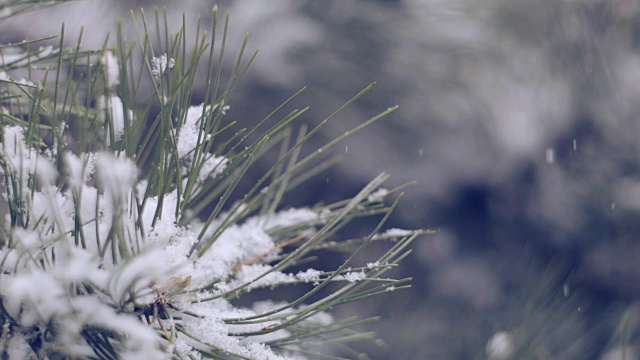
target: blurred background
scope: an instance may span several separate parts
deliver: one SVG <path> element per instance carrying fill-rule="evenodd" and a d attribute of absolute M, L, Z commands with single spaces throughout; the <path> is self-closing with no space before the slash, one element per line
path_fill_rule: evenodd
<path fill-rule="evenodd" d="M 295 104 L 312 106 L 304 121 L 314 124 L 374 80 L 375 88 L 324 129 L 317 143 L 336 137 L 390 106 L 399 105 L 401 109 L 338 146 L 345 160 L 287 199 L 290 204 L 301 205 L 350 197 L 382 170 L 393 175 L 389 188 L 415 179 L 389 226 L 438 229 L 438 234 L 419 239 L 401 274 L 413 277 L 413 289 L 335 311 L 341 313 L 382 314 L 383 320 L 374 326 L 387 345 L 377 349 L 363 347 L 373 359 L 506 359 L 485 349 L 495 334 L 507 334 L 514 348 L 512 359 L 639 359 L 640 231 L 640 0 L 269 0 L 218 1 L 219 9 L 231 11 L 229 69 L 245 33 L 250 32 L 249 50 L 261 50 L 230 106 L 227 117 L 247 126 L 261 118 L 301 87 L 309 87 Z M 201 0 L 171 1 L 142 1 L 115 0 L 75 2 L 11 19 L 0 27 L 1 43 L 58 33 L 63 20 L 69 46 L 75 44 L 74 36 L 84 24 L 84 46 L 101 47 L 107 30 L 115 30 L 119 18 L 133 39 L 129 8 L 166 6 L 176 30 L 184 12 L 193 33 L 199 14 L 206 29 L 214 2 Z"/>

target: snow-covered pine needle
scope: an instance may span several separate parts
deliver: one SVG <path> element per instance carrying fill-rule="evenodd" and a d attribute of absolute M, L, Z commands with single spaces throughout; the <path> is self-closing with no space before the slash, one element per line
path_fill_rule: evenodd
<path fill-rule="evenodd" d="M 225 16 L 222 44 L 216 44 L 217 10 L 213 10 L 211 35 L 187 34 L 184 22 L 175 35 L 168 34 L 166 14 L 156 10 L 154 22 L 141 13 L 141 28 L 133 17 L 139 36 L 134 44 L 127 43 L 120 27 L 114 46 L 84 51 L 79 40 L 74 49 L 46 48 L 29 52 L 25 48 L 0 45 L 0 119 L 1 123 L 0 172 L 4 180 L 0 205 L 7 209 L 0 226 L 0 354 L 2 358 L 177 358 L 302 359 L 338 345 L 344 350 L 352 340 L 374 339 L 372 333 L 353 330 L 372 319 L 334 319 L 329 312 L 333 307 L 408 287 L 408 279 L 394 279 L 382 276 L 409 254 L 408 246 L 422 231 L 382 231 L 384 223 L 397 204 L 385 206 L 384 198 L 397 195 L 402 188 L 380 191 L 388 176 L 382 173 L 349 200 L 311 208 L 286 208 L 286 194 L 332 161 L 324 157 L 338 141 L 396 109 L 390 108 L 306 156 L 301 150 L 306 141 L 374 85 L 369 85 L 311 130 L 296 123 L 307 109 L 282 112 L 299 91 L 250 129 L 235 129 L 236 123 L 227 119 L 233 112 L 233 93 L 256 54 L 245 60 L 246 38 L 224 85 L 222 80 L 229 15 Z M 371 234 L 361 239 L 342 240 L 340 233 L 354 218 L 383 216 Z M 336 269 L 317 269 L 323 262 L 309 262 L 327 249 L 342 249 L 344 244 L 357 246 Z M 280 156 L 247 191 L 239 183 L 254 172 L 256 162 L 275 148 Z M 368 260 L 366 266 L 355 262 L 370 242 L 396 239 L 384 255 Z M 283 287 L 302 286 L 300 295 L 283 291 L 276 301 L 253 299 L 253 289 Z M 207 82 L 202 103 L 192 104 L 199 63 L 206 64 Z M 0 6 L 0 18 L 31 9 L 37 2 L 19 1 Z M 13 72 L 26 69 L 32 78 L 15 82 Z M 263 129 L 265 121 L 279 117 L 274 126 Z M 64 68 L 82 76 L 67 77 Z"/>

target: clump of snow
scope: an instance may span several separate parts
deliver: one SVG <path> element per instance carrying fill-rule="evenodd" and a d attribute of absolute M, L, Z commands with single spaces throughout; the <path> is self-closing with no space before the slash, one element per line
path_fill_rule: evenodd
<path fill-rule="evenodd" d="M 380 201 L 384 199 L 389 193 L 389 191 L 388 190 L 384 188 L 380 188 L 368 196 L 368 201 L 373 202 Z"/>
<path fill-rule="evenodd" d="M 380 266 L 380 262 L 371 262 L 367 263 L 367 269 L 372 269 L 377 267 Z"/>
<path fill-rule="evenodd" d="M 37 269 L 30 271 L 23 271 L 10 277 L 3 279 L 4 285 L 0 294 L 4 297 L 4 307 L 7 312 L 12 318 L 17 320 L 24 326 L 32 326 L 37 324 L 41 321 L 46 321 L 59 314 L 64 313 L 69 311 L 66 296 L 66 290 L 50 273 Z"/>
<path fill-rule="evenodd" d="M 180 132 L 177 139 L 177 147 L 180 158 L 184 158 L 185 157 L 196 148 L 200 134 L 200 120 L 204 114 L 206 115 L 210 109 L 209 107 L 205 108 L 203 104 L 197 106 L 193 106 L 188 109 L 183 124 L 180 128 Z M 201 137 L 200 142 L 205 141 Z"/>
<path fill-rule="evenodd" d="M 19 85 L 31 87 L 37 87 L 34 83 L 23 78 L 21 78 L 18 82 Z"/>
<path fill-rule="evenodd" d="M 67 173 L 67 178 L 70 184 L 76 191 L 80 191 L 82 187 L 89 179 L 89 178 L 94 171 L 95 163 L 95 158 L 94 154 L 83 154 L 79 157 L 68 151 L 64 156 Z"/>
<path fill-rule="evenodd" d="M 301 271 L 296 274 L 296 278 L 302 281 L 307 282 L 318 282 L 320 279 L 321 272 L 315 269 L 310 268 L 304 271 Z"/>
<path fill-rule="evenodd" d="M 279 251 L 273 251 L 276 246 L 275 242 L 268 234 L 269 230 L 278 227 L 284 227 L 318 219 L 318 214 L 310 209 L 289 209 L 269 216 L 255 216 L 248 219 L 241 225 L 235 224 L 226 228 L 209 249 L 195 264 L 196 274 L 193 279 L 194 286 L 202 286 L 210 283 L 216 279 L 224 279 L 232 273 L 234 267 L 247 261 L 267 254 L 276 255 Z M 258 264 L 241 266 L 236 275 L 239 283 L 252 281 L 268 268 Z M 274 272 L 252 285 L 252 287 L 265 286 L 278 282 L 291 282 L 296 280 L 294 275 Z M 214 224 L 210 227 L 210 231 L 218 225 Z"/>
<path fill-rule="evenodd" d="M 7 46 L 3 48 L 2 54 L 0 57 L 0 65 L 12 65 L 12 67 L 22 67 L 41 59 L 51 56 L 55 52 L 57 52 L 57 49 L 55 49 L 51 46 L 47 46 L 41 47 L 36 51 L 28 53 L 17 47 Z"/>
<path fill-rule="evenodd" d="M 128 292 L 136 292 L 149 287 L 149 285 L 162 280 L 166 275 L 167 268 L 165 264 L 162 260 L 165 256 L 161 248 L 153 248 L 142 252 L 133 257 L 122 266 L 113 271 L 108 284 L 110 293 L 113 299 L 118 303 L 125 301 Z"/>
<path fill-rule="evenodd" d="M 172 58 L 168 58 L 166 53 L 158 57 L 153 57 L 151 60 L 151 69 L 153 77 L 159 78 L 163 74 L 169 69 L 172 69 L 175 65 L 175 60 Z"/>
<path fill-rule="evenodd" d="M 338 275 L 333 279 L 338 280 L 345 280 L 352 283 L 355 282 L 361 281 L 366 278 L 366 274 L 363 272 L 347 272 L 346 274 L 342 275 Z"/>
<path fill-rule="evenodd" d="M 302 223 L 319 220 L 319 216 L 317 212 L 311 209 L 305 208 L 292 208 L 290 209 L 284 210 L 268 216 L 258 216 L 250 218 L 246 222 L 247 225 L 255 226 L 259 226 L 267 229 L 271 229 L 281 227 L 286 227 Z"/>
<path fill-rule="evenodd" d="M 218 105 L 208 106 L 201 105 L 195 106 L 191 106 L 187 111 L 183 122 L 177 137 L 177 149 L 179 156 L 184 162 L 184 168 L 191 166 L 196 148 L 202 145 L 210 139 L 210 135 L 203 132 L 202 129 L 205 117 L 210 115 L 216 109 Z M 198 177 L 199 182 L 203 182 L 207 177 L 214 177 L 223 172 L 228 163 L 228 159 L 221 156 L 217 156 L 207 153 L 206 158 L 202 164 Z M 223 114 L 229 106 L 222 107 Z"/>
<path fill-rule="evenodd" d="M 14 173 L 26 175 L 35 173 L 36 165 L 36 159 L 38 155 L 35 150 L 27 147 L 25 142 L 23 130 L 20 126 L 6 126 L 4 129 L 4 135 L 2 147 L 4 158 L 8 166 Z"/>
<path fill-rule="evenodd" d="M 20 79 L 16 81 L 16 80 L 12 78 L 4 71 L 0 72 L 0 81 L 4 81 L 23 86 L 35 88 L 37 87 L 34 83 L 23 78 Z"/>
<path fill-rule="evenodd" d="M 197 273 L 193 280 L 195 286 L 204 285 L 209 283 L 215 279 L 224 279 L 231 274 L 233 267 L 255 257 L 263 254 L 275 247 L 275 244 L 269 235 L 261 228 L 245 224 L 243 225 L 232 225 L 225 230 L 206 253 L 196 262 L 195 266 Z M 248 271 L 246 265 L 243 271 Z"/>
<path fill-rule="evenodd" d="M 104 67 L 105 71 L 106 82 L 108 87 L 112 87 L 119 84 L 119 73 L 120 73 L 118 60 L 115 56 L 112 51 L 107 51 L 100 59 L 100 64 Z"/>
<path fill-rule="evenodd" d="M 229 162 L 227 158 L 221 156 L 209 155 L 204 161 L 200 170 L 198 174 L 198 181 L 201 183 L 210 177 L 214 178 L 223 172 Z"/>
<path fill-rule="evenodd" d="M 15 333 L 10 336 L 6 345 L 7 353 L 9 360 L 28 359 L 33 359 L 37 358 L 27 341 L 27 338 L 23 335 L 19 333 Z"/>
<path fill-rule="evenodd" d="M 109 153 L 100 153 L 96 155 L 95 163 L 97 175 L 103 188 L 107 192 L 116 200 L 120 200 L 126 197 L 136 183 L 138 174 L 138 170 L 134 162 L 123 154 L 117 157 Z"/>
<path fill-rule="evenodd" d="M 123 134 L 125 123 L 124 109 L 122 101 L 118 96 L 112 95 L 100 96 L 97 99 L 97 107 L 100 111 L 100 114 L 103 121 L 108 121 L 110 125 L 110 129 L 112 130 L 116 140 L 118 140 Z"/>
<path fill-rule="evenodd" d="M 274 286 L 280 284 L 287 283 L 295 281 L 295 276 L 291 274 L 286 274 L 279 271 L 271 271 L 272 267 L 268 265 L 258 264 L 243 266 L 235 275 L 235 281 L 231 282 L 232 287 L 250 283 L 247 288 L 250 289 Z M 263 274 L 269 272 L 266 276 Z"/>
<path fill-rule="evenodd" d="M 374 239 L 398 237 L 405 237 L 409 236 L 414 235 L 415 231 L 396 228 L 391 228 L 380 234 L 374 236 Z"/>
<path fill-rule="evenodd" d="M 31 198 L 29 180 L 38 175 L 39 180 L 45 185 L 51 184 L 53 180 L 57 175 L 56 171 L 48 157 L 43 157 L 32 148 L 25 143 L 24 130 L 18 126 L 6 126 L 3 128 L 4 134 L 3 141 L 0 148 L 3 161 L 5 166 L 0 169 L 0 173 L 8 176 L 12 181 L 5 182 L 8 193 L 15 194 L 25 201 L 23 210 L 28 209 L 30 204 L 28 202 Z M 2 195 L 6 200 L 7 192 L 3 192 Z"/>

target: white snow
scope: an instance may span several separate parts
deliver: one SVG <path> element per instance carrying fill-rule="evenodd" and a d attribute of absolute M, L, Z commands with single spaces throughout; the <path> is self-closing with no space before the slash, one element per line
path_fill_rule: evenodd
<path fill-rule="evenodd" d="M 374 239 L 386 238 L 395 237 L 403 237 L 410 236 L 414 234 L 414 231 L 396 228 L 391 228 L 378 235 L 374 235 Z"/>
<path fill-rule="evenodd" d="M 150 285 L 169 277 L 166 273 L 167 269 L 166 265 L 163 260 L 164 256 L 162 249 L 155 247 L 140 253 L 133 257 L 122 266 L 118 268 L 113 272 L 109 281 L 109 288 L 112 298 L 118 303 L 126 300 L 125 296 L 130 291 L 136 292 L 145 289 L 151 289 Z"/>
<path fill-rule="evenodd" d="M 210 107 L 205 108 L 203 104 L 197 106 L 193 106 L 188 109 L 186 115 L 183 125 L 180 127 L 180 131 L 177 140 L 178 153 L 180 158 L 184 158 L 195 149 L 198 143 L 198 139 L 200 132 L 200 120 L 203 115 L 203 110 L 205 115 L 210 112 Z M 204 140 L 202 137 L 201 142 Z"/>
<path fill-rule="evenodd" d="M 158 57 L 154 57 L 151 59 L 152 75 L 157 78 L 158 78 L 168 70 L 173 68 L 175 64 L 175 60 L 172 58 L 168 58 L 166 53 Z"/>
<path fill-rule="evenodd" d="M 329 215 L 309 209 L 289 209 L 262 216 L 252 216 L 226 227 L 202 256 L 190 255 L 203 225 L 196 219 L 187 226 L 179 225 L 176 210 L 178 203 L 178 188 L 164 194 L 162 213 L 151 226 L 159 201 L 157 197 L 147 197 L 144 208 L 138 208 L 148 184 L 146 180 L 139 180 L 139 171 L 134 162 L 126 153 L 103 152 L 75 154 L 62 146 L 62 180 L 53 159 L 26 145 L 23 128 L 6 125 L 0 151 L 7 164 L 6 171 L 19 182 L 28 227 L 11 229 L 13 245 L 0 250 L 0 295 L 7 312 L 20 324 L 14 329 L 52 323 L 60 328 L 55 340 L 70 357 L 91 357 L 92 351 L 81 334 L 88 326 L 106 329 L 121 334 L 122 359 L 167 358 L 173 353 L 200 358 L 194 350 L 210 344 L 229 352 L 256 359 L 290 359 L 265 346 L 263 341 L 291 335 L 284 329 L 258 337 L 241 338 L 229 334 L 245 331 L 256 331 L 277 325 L 276 321 L 239 325 L 226 325 L 222 319 L 252 316 L 282 305 L 268 302 L 257 304 L 251 309 L 236 307 L 224 298 L 207 300 L 212 296 L 248 283 L 247 290 L 297 282 L 317 283 L 322 280 L 323 272 L 313 269 L 292 273 L 274 271 L 269 262 L 282 251 L 278 243 L 289 239 L 271 237 L 291 225 L 322 223 Z M 134 298 L 137 306 L 149 306 L 161 296 L 201 317 L 182 315 L 180 321 L 185 330 L 199 338 L 202 343 L 181 335 L 170 344 L 160 335 L 159 325 L 144 323 L 131 314 Z M 203 105 L 190 108 L 178 138 L 178 149 L 184 160 L 190 161 L 197 142 Z M 114 95 L 100 98 L 99 104 L 112 122 L 116 132 L 121 132 L 124 124 L 122 101 Z M 200 176 L 216 176 L 229 163 L 227 158 L 208 154 Z M 9 356 L 20 358 L 31 356 L 19 331 L 10 340 Z M 336 277 L 336 281 L 356 282 L 365 279 L 364 271 L 349 271 Z M 203 241 L 208 241 L 229 214 L 220 214 L 204 233 Z M 329 314 L 319 313 L 304 321 L 327 324 L 333 321 Z M 40 187 L 31 192 L 28 181 L 36 176 Z M 312 236 L 314 228 L 309 224 L 301 235 Z M 80 284 L 90 285 L 95 291 L 90 295 Z M 113 60 L 108 53 L 102 60 L 108 66 Z M 390 234 L 405 234 L 405 230 L 395 230 Z"/>
<path fill-rule="evenodd" d="M 192 106 L 188 109 L 183 123 L 177 137 L 177 150 L 180 158 L 184 160 L 184 170 L 188 169 L 192 162 L 197 145 L 200 137 L 200 146 L 211 139 L 211 134 L 206 134 L 201 130 L 203 125 L 204 117 L 202 116 L 207 116 L 213 112 L 217 106 L 205 106 L 202 104 L 197 106 Z M 223 172 L 228 163 L 228 159 L 224 157 L 211 154 L 204 154 L 207 156 L 201 167 L 197 180 L 201 183 L 209 177 L 214 177 Z M 222 107 L 223 114 L 229 106 Z"/>
<path fill-rule="evenodd" d="M 94 154 L 82 154 L 80 158 L 68 151 L 64 156 L 67 173 L 67 178 L 70 184 L 76 191 L 80 191 L 85 183 L 88 181 L 95 168 L 95 158 Z"/>
<path fill-rule="evenodd" d="M 368 196 L 368 201 L 372 202 L 376 201 L 380 201 L 384 199 L 388 194 L 389 192 L 388 190 L 384 188 L 381 188 L 372 193 Z"/>
<path fill-rule="evenodd" d="M 28 343 L 26 337 L 19 333 L 13 333 L 9 338 L 6 347 L 9 360 L 14 360 L 33 359 L 37 358 L 35 354 Z"/>
<path fill-rule="evenodd" d="M 493 336 L 489 341 L 486 348 L 487 355 L 490 360 L 504 360 L 509 358 L 512 354 L 514 350 L 513 339 L 511 334 L 507 332 L 496 332 Z"/>
<path fill-rule="evenodd" d="M 366 278 L 366 274 L 363 272 L 347 272 L 346 274 L 337 276 L 333 279 L 340 280 L 345 280 L 352 283 L 360 281 Z"/>
<path fill-rule="evenodd" d="M 118 59 L 114 55 L 112 51 L 108 51 L 101 57 L 100 61 L 101 65 L 105 67 L 105 75 L 108 87 L 112 87 L 119 84 L 119 75 L 120 71 L 119 68 Z"/>
<path fill-rule="evenodd" d="M 122 135 L 124 130 L 125 122 L 124 110 L 122 101 L 117 95 L 110 95 L 108 96 L 99 96 L 97 99 L 97 106 L 100 111 L 103 120 L 109 121 L 111 131 L 112 129 L 115 139 L 118 140 Z"/>
<path fill-rule="evenodd" d="M 96 165 L 96 172 L 105 191 L 111 195 L 115 199 L 119 200 L 125 198 L 131 191 L 137 179 L 138 170 L 134 162 L 123 154 L 116 157 L 109 153 L 103 152 L 96 155 L 95 163 Z"/>

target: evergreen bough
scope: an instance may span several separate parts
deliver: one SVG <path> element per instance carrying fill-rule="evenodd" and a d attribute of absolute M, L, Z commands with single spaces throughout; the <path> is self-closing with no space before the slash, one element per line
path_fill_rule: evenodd
<path fill-rule="evenodd" d="M 239 358 L 243 359 L 332 358 L 335 348 L 350 357 L 348 342 L 373 338 L 373 334 L 354 329 L 373 319 L 334 319 L 328 312 L 332 307 L 408 287 L 409 279 L 391 279 L 382 276 L 409 254 L 408 245 L 424 231 L 380 230 L 398 202 L 403 186 L 389 190 L 381 188 L 388 176 L 381 173 L 353 197 L 336 203 L 300 209 L 285 208 L 281 202 L 285 194 L 334 162 L 324 156 L 336 142 L 396 109 L 390 108 L 306 156 L 301 146 L 323 126 L 371 88 L 371 84 L 312 129 L 294 123 L 307 109 L 280 114 L 294 95 L 252 128 L 237 130 L 235 122 L 225 122 L 231 96 L 256 54 L 245 60 L 246 38 L 226 84 L 222 82 L 228 14 L 224 17 L 222 34 L 218 33 L 218 10 L 213 8 L 211 32 L 186 34 L 185 18 L 179 31 L 170 35 L 165 12 L 156 10 L 150 22 L 144 12 L 133 18 L 139 37 L 129 44 L 119 28 L 114 45 L 107 40 L 101 49 L 83 50 L 80 39 L 74 48 L 64 48 L 64 25 L 59 36 L 0 46 L 0 113 L 2 136 L 0 163 L 4 209 L 0 229 L 0 353 L 2 359 L 38 358 L 159 359 Z M 246 191 L 237 187 L 259 158 L 274 147 L 280 153 L 276 162 Z M 368 237 L 341 240 L 341 230 L 354 219 L 375 215 L 383 217 Z M 321 252 L 347 249 L 351 253 L 338 268 L 326 272 L 307 267 Z M 63 1 L 11 1 L 0 4 L 2 18 Z M 359 267 L 354 261 L 372 241 L 393 240 L 386 253 Z M 288 301 L 259 301 L 247 295 L 253 290 L 267 287 L 292 296 Z M 207 80 L 201 104 L 193 104 L 192 88 L 203 70 Z M 297 295 L 284 287 L 298 284 L 305 290 Z M 275 125 L 263 131 L 261 124 L 279 117 Z M 391 207 L 383 200 L 394 195 Z M 44 46 L 56 40 L 59 46 Z"/>

